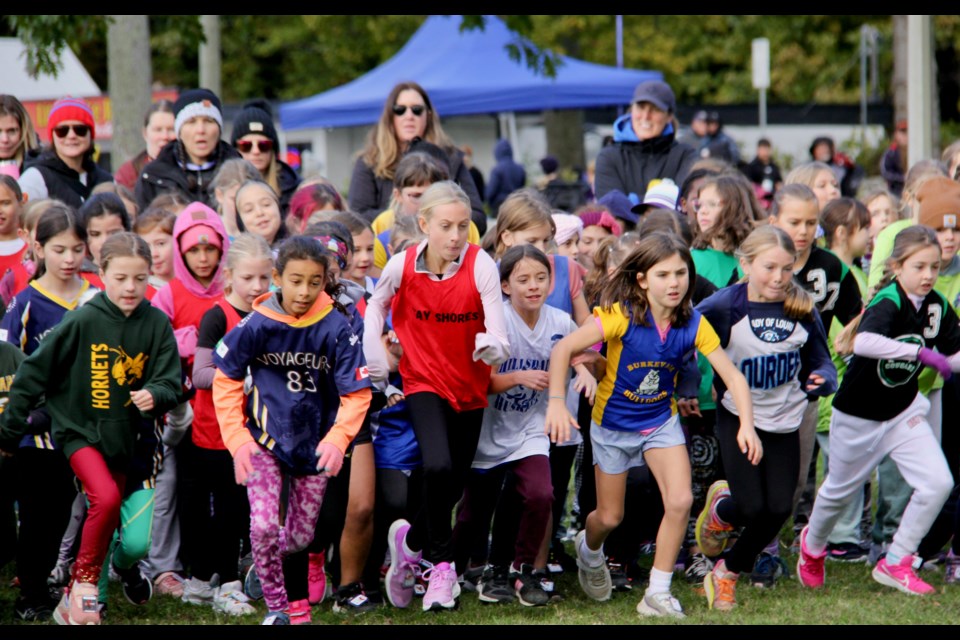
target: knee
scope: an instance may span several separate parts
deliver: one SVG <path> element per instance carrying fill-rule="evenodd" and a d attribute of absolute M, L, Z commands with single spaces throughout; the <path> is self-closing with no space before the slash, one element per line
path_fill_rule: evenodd
<path fill-rule="evenodd" d="M 531 489 L 527 494 L 524 503 L 527 510 L 534 512 L 541 512 L 550 511 L 553 505 L 554 495 L 553 486 L 546 484 Z"/>
<path fill-rule="evenodd" d="M 665 513 L 673 516 L 684 517 L 688 516 L 693 504 L 693 498 L 691 490 L 682 490 L 669 492 L 664 498 L 664 505 Z"/>
<path fill-rule="evenodd" d="M 90 511 L 95 510 L 109 517 L 119 517 L 122 499 L 119 488 L 111 484 L 111 486 L 105 488 L 95 494 L 87 494 L 90 501 Z"/>
<path fill-rule="evenodd" d="M 938 502 L 942 504 L 946 502 L 954 486 L 953 479 L 948 470 L 946 473 L 939 473 L 932 477 L 924 489 L 918 489 L 917 493 L 923 495 L 929 502 L 934 503 Z"/>
<path fill-rule="evenodd" d="M 364 496 L 359 498 L 351 500 L 348 506 L 347 515 L 347 521 L 355 527 L 361 527 L 372 526 L 374 514 L 374 503 L 373 496 Z"/>
<path fill-rule="evenodd" d="M 146 557 L 150 550 L 151 541 L 149 536 L 122 536 L 120 542 L 123 547 L 124 553 L 128 558 L 134 558 L 138 560 Z"/>
<path fill-rule="evenodd" d="M 251 519 L 250 534 L 251 543 L 260 546 L 274 543 L 279 539 L 280 525 L 274 521 L 267 521 L 253 518 L 255 519 Z"/>
<path fill-rule="evenodd" d="M 424 479 L 443 479 L 451 476 L 453 472 L 452 462 L 449 458 L 440 460 L 424 461 L 423 470 Z"/>
<path fill-rule="evenodd" d="M 615 509 L 611 508 L 605 509 L 598 508 L 594 513 L 596 517 L 599 525 L 603 530 L 611 531 L 619 526 L 623 519 L 623 509 Z"/>

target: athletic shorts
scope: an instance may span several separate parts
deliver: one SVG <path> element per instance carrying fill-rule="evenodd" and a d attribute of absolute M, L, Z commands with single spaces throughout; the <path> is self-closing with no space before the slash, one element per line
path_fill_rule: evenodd
<path fill-rule="evenodd" d="M 625 472 L 632 468 L 645 464 L 643 456 L 644 452 L 650 449 L 667 448 L 675 446 L 683 446 L 687 443 L 678 417 L 675 413 L 664 424 L 647 434 L 636 432 L 616 431 L 601 427 L 594 422 L 591 423 L 590 437 L 592 442 L 594 463 L 606 474 L 617 474 Z"/>

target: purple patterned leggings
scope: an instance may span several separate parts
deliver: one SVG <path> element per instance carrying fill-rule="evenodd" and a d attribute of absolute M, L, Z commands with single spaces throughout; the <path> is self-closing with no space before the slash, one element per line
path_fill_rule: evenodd
<path fill-rule="evenodd" d="M 272 453 L 262 449 L 260 453 L 251 457 L 253 471 L 247 480 L 247 490 L 250 507 L 250 537 L 255 569 L 262 585 L 265 601 L 270 611 L 283 611 L 288 605 L 282 569 L 282 560 L 285 556 L 305 548 L 312 541 L 328 480 L 325 475 L 291 476 L 285 525 L 280 527 L 280 505 L 283 474 L 279 463 Z"/>

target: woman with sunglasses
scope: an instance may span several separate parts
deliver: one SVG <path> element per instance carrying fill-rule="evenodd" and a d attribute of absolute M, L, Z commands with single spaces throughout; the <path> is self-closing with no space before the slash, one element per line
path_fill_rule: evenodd
<path fill-rule="evenodd" d="M 17 179 L 23 171 L 25 162 L 28 158 L 35 159 L 40 153 L 38 138 L 29 115 L 21 102 L 15 97 L 11 95 L 0 95 L 0 174 L 5 174 Z"/>
<path fill-rule="evenodd" d="M 48 117 L 48 136 L 51 141 L 51 147 L 43 151 L 35 161 L 27 163 L 27 167 L 20 177 L 19 182 L 25 202 L 54 197 L 77 210 L 90 195 L 95 186 L 104 182 L 112 182 L 113 176 L 93 161 L 94 151 L 95 123 L 91 108 L 84 100 L 77 98 L 64 98 L 55 102 Z"/>
<path fill-rule="evenodd" d="M 263 181 L 270 185 L 280 198 L 281 215 L 285 217 L 289 208 L 290 200 L 300 183 L 300 179 L 294 170 L 279 158 L 280 144 L 269 104 L 261 100 L 256 100 L 247 103 L 234 121 L 231 137 L 231 143 L 239 152 L 242 157 L 253 164 L 261 174 Z"/>
<path fill-rule="evenodd" d="M 481 197 L 463 160 L 463 155 L 442 129 L 439 118 L 424 89 L 414 82 L 403 82 L 396 85 L 389 94 L 378 122 L 369 132 L 366 145 L 354 168 L 348 197 L 350 209 L 364 216 L 372 222 L 377 215 L 390 207 L 394 176 L 397 165 L 415 139 L 422 139 L 443 149 L 447 156 L 450 179 L 458 184 L 469 197 L 471 205 L 471 219 L 476 224 L 481 236 L 485 233 L 487 223 Z"/>
<path fill-rule="evenodd" d="M 155 160 L 144 167 L 136 184 L 136 197 L 138 206 L 143 210 L 159 195 L 174 192 L 184 196 L 188 202 L 200 202 L 213 208 L 217 204 L 211 185 L 214 177 L 224 161 L 241 157 L 230 145 L 220 139 L 223 126 L 221 102 L 211 90 L 199 88 L 186 91 L 180 94 L 174 105 L 174 127 L 176 138 L 164 146 Z"/>

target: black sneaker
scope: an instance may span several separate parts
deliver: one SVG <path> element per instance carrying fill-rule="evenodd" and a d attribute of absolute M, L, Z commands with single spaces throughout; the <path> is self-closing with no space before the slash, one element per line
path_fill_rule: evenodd
<path fill-rule="evenodd" d="M 510 580 L 517 598 L 522 606 L 543 606 L 549 603 L 550 599 L 549 595 L 542 587 L 539 577 L 534 575 L 534 571 L 532 566 L 528 564 L 522 564 L 518 571 L 512 565 L 509 575 Z"/>
<path fill-rule="evenodd" d="M 827 544 L 827 559 L 839 562 L 856 563 L 867 563 L 869 552 L 857 543 L 841 543 L 839 544 Z"/>
<path fill-rule="evenodd" d="M 696 553 L 688 556 L 684 573 L 687 580 L 690 584 L 698 585 L 702 585 L 705 578 L 713 569 L 714 563 L 702 553 Z"/>
<path fill-rule="evenodd" d="M 374 610 L 378 607 L 368 598 L 359 582 L 354 582 L 338 588 L 334 595 L 333 611 L 336 613 L 346 613 L 361 614 Z"/>
<path fill-rule="evenodd" d="M 18 619 L 27 622 L 42 622 L 49 621 L 52 617 L 55 604 L 43 601 L 37 602 L 30 602 L 19 596 L 15 603 L 15 613 Z"/>
<path fill-rule="evenodd" d="M 478 594 L 480 601 L 486 603 L 512 603 L 515 598 L 513 589 L 511 588 L 507 570 L 503 567 L 495 567 L 491 566 L 486 568 L 479 583 Z"/>
<path fill-rule="evenodd" d="M 567 552 L 560 540 L 554 540 L 553 544 L 548 557 L 548 570 L 552 573 L 576 572 L 578 568 L 577 566 L 576 559 Z"/>
<path fill-rule="evenodd" d="M 132 604 L 138 606 L 144 605 L 151 599 L 153 592 L 153 586 L 152 581 L 146 578 L 140 570 L 139 563 L 135 563 L 133 566 L 127 569 L 121 569 L 114 565 L 113 568 L 120 579 L 124 596 Z"/>
<path fill-rule="evenodd" d="M 628 576 L 625 566 L 609 557 L 607 563 L 610 573 L 613 591 L 621 592 L 632 591 L 632 586 L 631 581 Z"/>
<path fill-rule="evenodd" d="M 463 572 L 461 585 L 464 590 L 472 592 L 477 592 L 479 588 L 479 584 L 485 570 L 485 566 L 479 566 L 477 567 L 469 567 Z"/>
<path fill-rule="evenodd" d="M 789 577 L 789 571 L 785 562 L 781 557 L 773 555 L 767 552 L 761 552 L 755 564 L 750 577 L 751 582 L 755 587 L 764 588 L 770 588 L 774 587 L 778 578 L 785 576 Z"/>
<path fill-rule="evenodd" d="M 562 602 L 566 597 L 559 591 L 553 578 L 548 570 L 534 570 L 533 574 L 535 578 L 539 580 L 542 590 L 548 595 L 550 603 Z"/>

